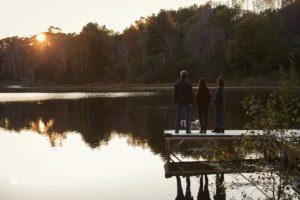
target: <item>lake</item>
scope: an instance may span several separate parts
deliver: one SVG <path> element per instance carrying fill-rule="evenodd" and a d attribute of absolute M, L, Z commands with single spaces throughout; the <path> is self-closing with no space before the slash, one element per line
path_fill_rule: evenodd
<path fill-rule="evenodd" d="M 1 200 L 19 200 L 76 199 L 138 199 L 175 199 L 180 191 L 180 184 L 185 194 L 186 188 L 186 177 L 177 177 L 166 178 L 164 168 L 166 157 L 163 129 L 173 129 L 175 110 L 172 101 L 172 91 L 122 92 L 98 93 L 0 93 L 0 100 L 0 194 Z M 216 190 L 216 174 L 208 175 L 208 184 L 209 194 L 211 199 L 230 199 L 241 199 L 244 194 L 255 199 L 264 197 L 254 186 L 245 179 L 244 175 L 238 174 L 225 174 L 224 179 L 225 192 L 224 196 L 218 196 Z M 253 93 L 265 99 L 269 90 L 233 89 L 226 89 L 226 110 L 225 123 L 226 129 L 242 129 L 246 119 L 245 112 L 239 102 L 247 95 Z M 239 151 L 238 144 L 228 141 L 208 141 L 204 142 L 186 142 L 175 152 L 181 159 L 190 160 L 215 158 L 219 155 L 200 154 L 209 145 L 216 145 L 220 150 L 220 156 L 224 155 L 235 158 L 246 156 Z M 194 199 L 204 199 L 199 192 L 199 176 L 191 176 L 190 181 L 190 191 Z M 210 109 L 208 129 L 214 128 L 213 104 Z M 191 119 L 197 119 L 196 107 L 194 105 Z"/>

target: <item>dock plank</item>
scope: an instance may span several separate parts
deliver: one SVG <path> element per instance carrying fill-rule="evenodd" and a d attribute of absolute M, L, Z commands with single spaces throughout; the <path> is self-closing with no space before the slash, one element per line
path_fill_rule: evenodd
<path fill-rule="evenodd" d="M 179 133 L 175 133 L 175 130 L 165 130 L 164 133 L 164 137 L 167 139 L 198 139 L 203 139 L 207 138 L 207 139 L 211 138 L 220 139 L 228 139 L 239 138 L 244 135 L 246 134 L 252 137 L 258 137 L 263 135 L 263 131 L 261 130 L 256 131 L 255 130 L 253 134 L 250 134 L 250 132 L 246 130 L 225 130 L 225 133 L 213 133 L 212 130 L 208 130 L 207 133 L 199 133 L 199 130 L 192 130 L 190 134 L 186 133 L 186 131 L 184 130 L 180 130 Z M 300 130 L 290 130 L 286 131 L 286 137 L 291 137 L 293 132 L 294 134 L 295 132 L 296 137 L 300 137 Z"/>

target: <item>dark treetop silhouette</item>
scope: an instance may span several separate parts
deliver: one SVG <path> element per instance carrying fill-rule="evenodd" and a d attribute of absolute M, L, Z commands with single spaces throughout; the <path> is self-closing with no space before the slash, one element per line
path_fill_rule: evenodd
<path fill-rule="evenodd" d="M 46 41 L 42 43 L 37 41 L 35 37 L 25 38 L 13 37 L 0 39 L 0 80 L 27 83 L 104 83 L 118 83 L 122 80 L 126 82 L 152 83 L 173 82 L 182 68 L 186 68 L 190 74 L 190 79 L 195 83 L 199 77 L 205 75 L 209 82 L 214 81 L 217 76 L 221 74 L 229 81 L 246 82 L 260 85 L 264 79 L 269 80 L 277 80 L 276 74 L 280 65 L 289 69 L 291 59 L 295 64 L 296 68 L 299 68 L 300 58 L 299 46 L 300 30 L 299 26 L 300 16 L 300 0 L 296 1 L 279 10 L 267 10 L 260 13 L 245 12 L 235 7 L 218 6 L 213 8 L 209 5 L 193 6 L 176 10 L 162 10 L 156 15 L 152 15 L 146 18 L 142 18 L 121 33 L 116 33 L 96 23 L 87 23 L 79 34 L 67 34 L 52 26 L 46 33 Z M 265 80 L 264 84 L 271 84 Z M 251 81 L 251 77 L 257 81 Z"/>

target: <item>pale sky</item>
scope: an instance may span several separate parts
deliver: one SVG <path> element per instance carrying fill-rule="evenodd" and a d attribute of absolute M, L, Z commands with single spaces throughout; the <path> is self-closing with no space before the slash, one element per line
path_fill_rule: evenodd
<path fill-rule="evenodd" d="M 17 35 L 20 36 L 29 36 L 41 32 L 46 31 L 50 25 L 61 27 L 63 32 L 79 32 L 84 25 L 89 22 L 96 22 L 116 31 L 121 31 L 143 16 L 145 17 L 154 13 L 158 13 L 160 9 L 175 9 L 188 6 L 195 4 L 203 4 L 207 0 L 0 0 L 0 38 Z"/>

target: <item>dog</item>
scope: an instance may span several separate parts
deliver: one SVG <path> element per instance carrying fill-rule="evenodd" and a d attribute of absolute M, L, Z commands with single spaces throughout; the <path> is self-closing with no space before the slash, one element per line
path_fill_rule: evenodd
<path fill-rule="evenodd" d="M 198 119 L 194 121 L 191 121 L 190 124 L 190 129 L 193 130 L 200 130 L 201 128 L 199 120 Z M 187 128 L 186 127 L 186 120 L 182 120 L 180 121 L 181 127 Z"/>

